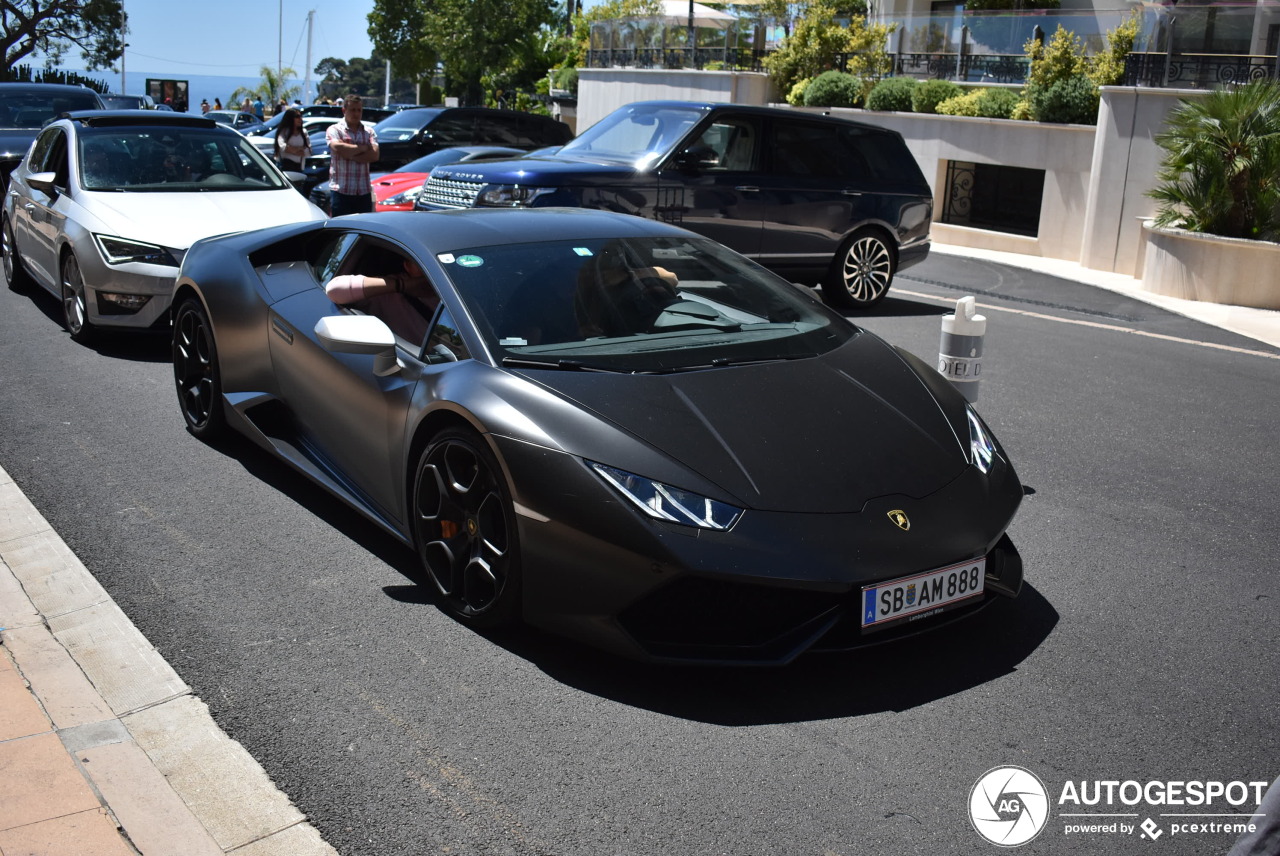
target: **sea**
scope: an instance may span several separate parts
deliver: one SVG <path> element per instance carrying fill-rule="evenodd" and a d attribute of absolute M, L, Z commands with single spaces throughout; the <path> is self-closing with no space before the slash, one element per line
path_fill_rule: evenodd
<path fill-rule="evenodd" d="M 224 108 L 230 107 L 231 94 L 241 88 L 254 89 L 263 83 L 260 76 L 226 76 L 183 74 L 150 72 L 128 66 L 125 71 L 125 79 L 122 87 L 120 72 L 107 70 L 90 71 L 70 68 L 64 69 L 106 83 L 111 93 L 126 94 L 151 94 L 147 89 L 147 79 L 164 80 L 186 80 L 188 85 L 188 112 L 198 112 L 201 99 L 207 99 L 212 107 L 215 98 L 221 99 Z M 288 99 L 300 98 L 305 103 L 311 103 L 318 88 L 319 77 L 313 75 L 311 96 L 304 93 L 305 79 L 291 79 L 288 84 L 298 87 L 298 93 Z"/>

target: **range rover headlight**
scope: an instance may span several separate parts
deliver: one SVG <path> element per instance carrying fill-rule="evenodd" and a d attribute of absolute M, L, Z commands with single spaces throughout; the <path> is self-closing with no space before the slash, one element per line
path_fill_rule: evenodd
<path fill-rule="evenodd" d="M 970 443 L 970 461 L 984 473 L 989 473 L 993 465 L 996 454 L 995 443 L 989 431 L 978 416 L 971 406 L 965 406 L 969 425 Z"/>
<path fill-rule="evenodd" d="M 168 249 L 160 246 L 107 235 L 95 234 L 94 238 L 104 259 L 108 264 L 115 265 L 134 262 L 178 267 L 178 262 Z"/>
<path fill-rule="evenodd" d="M 535 200 L 542 196 L 553 192 L 556 188 L 515 185 L 489 185 L 481 191 L 477 200 L 477 206 L 490 207 L 530 207 Z"/>
<path fill-rule="evenodd" d="M 619 469 L 588 461 L 591 468 L 607 483 L 646 514 L 655 519 L 706 529 L 721 531 L 729 529 L 743 513 L 741 509 Z"/>

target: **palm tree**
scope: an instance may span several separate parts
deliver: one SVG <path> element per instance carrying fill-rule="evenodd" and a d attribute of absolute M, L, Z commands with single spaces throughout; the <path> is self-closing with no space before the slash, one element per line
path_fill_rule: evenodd
<path fill-rule="evenodd" d="M 296 70 L 286 67 L 277 72 L 273 67 L 263 65 L 259 70 L 263 80 L 257 88 L 238 87 L 232 94 L 230 103 L 235 104 L 247 96 L 251 99 L 258 98 L 270 105 L 274 105 L 282 98 L 288 100 L 297 96 L 301 88 L 296 85 L 287 85 L 291 77 L 296 77 Z"/>
<path fill-rule="evenodd" d="M 1165 153 L 1157 174 L 1158 186 L 1148 194 L 1159 203 L 1155 225 L 1236 238 L 1280 240 L 1280 85 L 1272 81 L 1257 81 L 1238 88 L 1215 90 L 1197 101 L 1184 101 L 1168 115 L 1166 128 L 1155 140 Z"/>

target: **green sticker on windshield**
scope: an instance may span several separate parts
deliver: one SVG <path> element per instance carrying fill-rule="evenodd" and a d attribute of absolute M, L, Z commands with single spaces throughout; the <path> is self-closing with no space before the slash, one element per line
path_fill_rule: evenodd
<path fill-rule="evenodd" d="M 464 255 L 459 257 L 455 260 L 457 264 L 464 267 L 471 268 L 482 266 L 485 262 L 481 257 L 473 255 Z"/>

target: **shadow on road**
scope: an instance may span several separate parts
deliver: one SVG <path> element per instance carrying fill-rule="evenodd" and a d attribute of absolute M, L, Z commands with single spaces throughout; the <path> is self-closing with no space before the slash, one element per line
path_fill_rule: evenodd
<path fill-rule="evenodd" d="M 164 363 L 172 360 L 170 330 L 117 330 L 106 328 L 97 330 L 91 344 L 84 346 L 106 357 L 137 362 Z M 29 286 L 20 294 L 29 298 L 39 311 L 48 318 L 51 325 L 49 336 L 68 336 L 64 324 L 62 304 L 57 298 L 39 286 Z"/>

